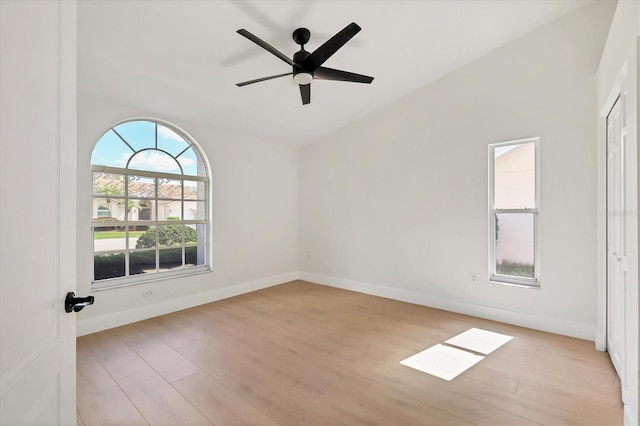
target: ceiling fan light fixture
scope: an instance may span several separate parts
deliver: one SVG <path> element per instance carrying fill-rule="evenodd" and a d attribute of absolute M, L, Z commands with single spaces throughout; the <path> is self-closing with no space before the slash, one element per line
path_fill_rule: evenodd
<path fill-rule="evenodd" d="M 298 72 L 294 77 L 294 79 L 297 84 L 304 85 L 310 84 L 313 79 L 313 75 L 309 73 L 303 72 Z"/>

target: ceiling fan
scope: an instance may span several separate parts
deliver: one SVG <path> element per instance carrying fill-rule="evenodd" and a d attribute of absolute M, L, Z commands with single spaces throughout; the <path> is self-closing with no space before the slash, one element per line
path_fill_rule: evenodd
<path fill-rule="evenodd" d="M 310 31 L 305 28 L 298 28 L 293 32 L 292 37 L 296 44 L 300 45 L 301 49 L 293 55 L 293 60 L 288 57 L 278 50 L 243 28 L 236 32 L 247 38 L 293 67 L 292 72 L 255 79 L 235 84 L 239 87 L 276 78 L 292 75 L 295 81 L 299 86 L 303 105 L 310 104 L 310 88 L 312 80 L 328 80 L 364 83 L 369 84 L 373 81 L 373 77 L 363 75 L 331 68 L 323 67 L 322 64 L 362 29 L 356 24 L 352 22 L 311 53 L 305 50 L 304 46 L 310 38 Z"/>

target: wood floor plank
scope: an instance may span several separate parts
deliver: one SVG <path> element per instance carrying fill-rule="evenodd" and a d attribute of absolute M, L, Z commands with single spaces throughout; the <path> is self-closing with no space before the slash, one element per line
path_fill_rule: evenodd
<path fill-rule="evenodd" d="M 517 392 L 524 396 L 570 412 L 578 414 L 587 419 L 595 425 L 602 425 L 609 424 L 613 419 L 615 424 L 622 424 L 623 420 L 623 414 L 620 409 L 612 407 L 608 405 L 596 402 L 586 401 L 582 398 L 556 389 L 551 387 L 537 384 L 521 378 Z"/>
<path fill-rule="evenodd" d="M 156 337 L 174 349 L 186 345 L 194 343 L 197 339 L 187 332 L 176 326 L 172 323 L 172 314 L 164 316 L 150 319 L 141 323 L 141 330 Z"/>
<path fill-rule="evenodd" d="M 402 423 L 417 424 L 436 424 L 440 425 L 453 424 L 468 424 L 461 418 L 412 398 L 360 375 L 349 374 L 341 368 L 317 356 L 317 352 L 288 338 L 285 344 L 265 341 L 255 350 L 262 356 L 253 358 L 249 355 L 249 362 L 257 365 L 262 364 L 264 368 L 274 368 L 287 377 L 287 383 L 298 393 L 307 393 L 308 389 L 315 389 L 320 382 L 329 390 L 333 388 L 342 391 L 344 395 L 356 397 L 363 403 L 356 402 L 375 414 L 375 420 L 366 423 L 398 424 Z M 340 397 L 339 392 L 333 391 L 331 397 L 337 397 L 344 403 L 354 404 L 353 398 Z M 304 377 L 300 375 L 299 371 L 305 371 Z M 364 419 L 359 419 L 358 423 L 365 423 Z M 230 336 L 226 341 L 234 339 Z M 380 411 L 386 414 L 374 413 Z M 376 406 L 379 410 L 371 409 Z"/>
<path fill-rule="evenodd" d="M 216 425 L 256 425 L 277 426 L 275 422 L 244 399 L 236 394 L 216 379 L 203 371 L 199 371 L 174 383 L 176 389 Z"/>
<path fill-rule="evenodd" d="M 169 384 L 153 369 L 150 368 L 129 376 L 119 379 L 118 383 L 129 398 L 151 425 L 178 425 L 182 426 L 193 425 L 212 425 L 212 423 L 174 388 Z"/>
<path fill-rule="evenodd" d="M 111 375 L 116 379 L 130 375 L 148 368 L 148 364 L 141 358 L 128 346 L 110 331 L 101 332 L 85 336 L 78 340 L 85 342 Z"/>
<path fill-rule="evenodd" d="M 450 424 L 505 425 L 623 424 L 619 381 L 606 354 L 594 350 L 594 343 L 426 307 L 303 282 L 296 281 L 171 314 L 79 339 L 79 349 L 93 353 L 112 369 L 125 392 L 151 424 L 205 420 L 217 424 L 401 425 Z M 474 327 L 513 336 L 512 340 L 450 382 L 401 365 L 401 360 Z M 172 405 L 173 398 L 195 411 L 194 419 L 173 417 L 158 407 Z M 150 368 L 119 378 L 128 367 L 121 362 L 132 354 Z"/>
<path fill-rule="evenodd" d="M 115 329 L 112 332 L 124 341 L 139 356 L 150 366 L 160 374 L 170 383 L 190 375 L 198 371 L 198 367 L 181 355 L 168 345 L 161 340 L 142 331 L 144 326 L 136 324 Z"/>
<path fill-rule="evenodd" d="M 96 357 L 89 349 L 87 345 L 79 344 L 77 348 L 77 410 L 85 425 L 147 425 L 147 422 Z"/>
<path fill-rule="evenodd" d="M 537 370 L 528 365 L 509 360 L 488 357 L 483 362 L 483 366 L 508 373 L 538 384 L 543 385 L 590 400 L 607 404 L 613 407 L 622 408 L 621 395 L 608 387 L 592 386 L 588 386 L 582 381 L 543 371 Z"/>
<path fill-rule="evenodd" d="M 291 392 L 282 387 L 279 383 L 269 382 L 264 376 L 237 362 L 233 355 L 222 355 L 205 344 L 201 343 L 182 347 L 179 351 L 197 365 L 269 417 L 280 424 L 321 425 L 338 425 L 343 424 L 321 411 L 311 406 Z"/>

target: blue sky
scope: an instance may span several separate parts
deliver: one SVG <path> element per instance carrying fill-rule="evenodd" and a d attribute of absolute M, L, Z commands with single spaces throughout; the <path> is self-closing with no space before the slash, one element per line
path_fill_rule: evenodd
<path fill-rule="evenodd" d="M 165 126 L 158 125 L 158 150 L 155 149 L 155 124 L 147 121 L 134 121 L 120 124 L 114 128 L 130 146 L 137 151 L 148 149 L 136 154 L 132 160 L 129 167 L 133 169 L 174 173 L 180 173 L 180 168 L 173 157 L 180 155 L 177 159 L 186 175 L 197 175 L 197 158 L 195 153 L 184 138 Z M 125 168 L 128 160 L 134 153 L 111 128 L 100 139 L 94 148 L 91 159 L 91 164 Z M 167 155 L 164 151 L 172 155 Z M 185 152 L 180 154 L 187 148 Z"/>

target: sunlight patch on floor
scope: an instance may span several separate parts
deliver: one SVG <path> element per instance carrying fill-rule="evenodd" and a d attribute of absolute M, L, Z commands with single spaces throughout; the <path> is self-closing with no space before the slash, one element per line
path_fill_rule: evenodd
<path fill-rule="evenodd" d="M 424 372 L 449 381 L 479 362 L 485 357 L 478 355 L 458 349 L 446 346 L 441 344 L 437 344 L 402 361 L 401 364 Z"/>
<path fill-rule="evenodd" d="M 500 347 L 512 339 L 514 337 L 506 335 L 475 328 L 470 329 L 446 341 L 445 343 L 464 349 L 487 355 Z"/>
<path fill-rule="evenodd" d="M 401 361 L 401 364 L 449 381 L 481 361 L 485 357 L 477 354 L 488 355 L 512 339 L 514 337 L 476 328 L 472 328 L 445 341 L 446 344 L 438 344 Z"/>

